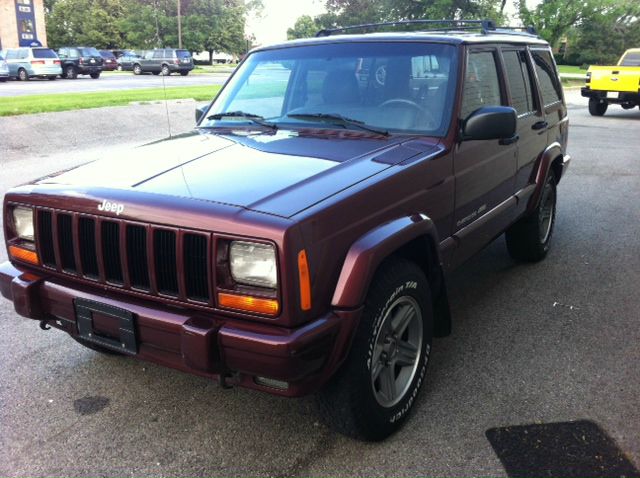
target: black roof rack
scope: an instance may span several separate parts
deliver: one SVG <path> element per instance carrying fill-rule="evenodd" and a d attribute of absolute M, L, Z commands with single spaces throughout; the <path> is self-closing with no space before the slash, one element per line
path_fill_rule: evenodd
<path fill-rule="evenodd" d="M 444 20 L 422 19 L 406 20 L 355 25 L 321 30 L 316 33 L 316 37 L 326 37 L 338 33 L 348 32 L 354 30 L 370 30 L 382 27 L 390 27 L 416 25 L 441 25 L 446 26 L 430 29 L 428 31 L 452 31 L 479 30 L 483 34 L 496 33 L 505 34 L 528 35 L 538 36 L 534 26 L 520 27 L 497 27 L 494 21 L 485 19 L 483 20 Z"/>

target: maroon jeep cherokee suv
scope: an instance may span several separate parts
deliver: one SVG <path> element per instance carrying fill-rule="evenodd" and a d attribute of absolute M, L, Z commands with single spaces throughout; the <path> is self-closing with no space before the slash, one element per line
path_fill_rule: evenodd
<path fill-rule="evenodd" d="M 99 352 L 123 354 L 220 381 L 223 386 L 241 386 L 290 397 L 317 392 L 320 413 L 337 431 L 371 440 L 385 438 L 404 422 L 425 379 L 433 337 L 447 334 L 451 328 L 445 281 L 451 271 L 504 232 L 509 253 L 517 260 L 539 261 L 547 254 L 555 220 L 556 188 L 567 167 L 567 113 L 550 46 L 533 34 L 497 28 L 488 22 L 468 23 L 479 31 L 462 30 L 460 21 L 432 31 L 339 35 L 326 30 L 317 37 L 256 49 L 244 60 L 212 103 L 197 113 L 198 125 L 193 134 L 137 148 L 128 156 L 107 158 L 9 190 L 4 200 L 4 230 L 10 261 L 0 265 L 0 290 L 21 315 L 69 333 L 76 341 Z"/>

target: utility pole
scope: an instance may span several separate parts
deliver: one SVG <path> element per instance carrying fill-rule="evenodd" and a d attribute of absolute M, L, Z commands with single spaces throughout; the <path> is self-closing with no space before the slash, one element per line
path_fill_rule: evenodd
<path fill-rule="evenodd" d="M 182 48 L 182 37 L 181 16 L 181 0 L 177 0 L 178 9 L 177 13 L 178 27 L 178 46 L 181 50 Z"/>

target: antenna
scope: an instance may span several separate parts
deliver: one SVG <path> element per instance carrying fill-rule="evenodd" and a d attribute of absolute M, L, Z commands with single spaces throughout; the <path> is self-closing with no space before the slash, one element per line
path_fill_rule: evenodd
<path fill-rule="evenodd" d="M 169 111 L 168 106 L 168 102 L 166 90 L 165 76 L 162 72 L 161 74 L 163 87 L 164 99 L 165 109 L 166 113 L 169 139 L 173 138 L 172 137 L 171 126 Z"/>

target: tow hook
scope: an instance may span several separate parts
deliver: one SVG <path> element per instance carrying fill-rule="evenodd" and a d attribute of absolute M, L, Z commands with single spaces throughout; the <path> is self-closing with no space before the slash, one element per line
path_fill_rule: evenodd
<path fill-rule="evenodd" d="M 48 325 L 48 320 L 41 320 L 39 324 L 39 327 L 43 330 L 48 330 L 52 328 Z"/>

